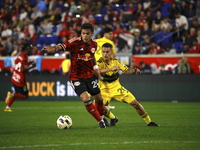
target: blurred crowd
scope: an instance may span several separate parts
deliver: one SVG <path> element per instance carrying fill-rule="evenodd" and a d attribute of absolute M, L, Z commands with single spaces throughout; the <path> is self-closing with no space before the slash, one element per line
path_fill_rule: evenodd
<path fill-rule="evenodd" d="M 116 46 L 117 53 L 138 54 L 145 54 L 149 55 L 156 54 L 163 54 L 194 53 L 200 53 L 200 0 L 134 0 L 0 0 L 0 56 L 14 56 L 20 53 L 21 46 L 26 42 L 31 44 L 35 47 L 32 55 L 42 55 L 40 49 L 44 46 L 53 45 L 67 40 L 80 35 L 80 28 L 82 23 L 89 22 L 94 24 L 94 39 L 101 38 L 102 36 L 102 31 L 107 25 L 113 29 L 113 40 Z"/>
<path fill-rule="evenodd" d="M 173 68 L 170 66 L 165 65 L 167 64 L 161 63 L 160 66 L 158 66 L 154 63 L 148 64 L 143 61 L 140 61 L 137 66 L 137 64 L 135 60 L 132 60 L 130 67 L 133 68 L 139 68 L 141 70 L 142 74 L 160 74 L 164 75 L 175 74 L 189 74 L 193 73 L 193 71 L 191 67 L 189 61 L 188 63 L 188 58 L 187 56 L 183 56 L 183 57 L 178 59 L 177 61 L 177 65 Z"/>

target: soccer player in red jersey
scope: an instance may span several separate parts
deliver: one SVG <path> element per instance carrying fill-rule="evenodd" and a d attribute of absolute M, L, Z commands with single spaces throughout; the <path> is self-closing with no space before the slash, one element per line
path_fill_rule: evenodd
<path fill-rule="evenodd" d="M 101 96 L 99 87 L 98 86 L 98 79 L 101 79 L 101 76 L 95 59 L 94 54 L 97 48 L 97 43 L 91 38 L 93 34 L 93 29 L 94 31 L 93 25 L 89 23 L 86 23 L 81 26 L 81 37 L 73 38 L 66 42 L 61 44 L 56 45 L 52 47 L 45 47 L 41 49 L 42 52 L 47 53 L 53 53 L 60 50 L 67 51 L 69 51 L 71 55 L 71 66 L 69 74 L 68 73 L 70 83 L 72 87 L 76 93 L 81 99 L 83 101 L 87 111 L 96 119 L 99 124 L 100 129 L 101 128 L 107 128 L 105 127 L 110 125 L 104 117 L 104 108 L 102 96 Z M 93 104 L 92 99 L 91 101 L 90 94 L 95 100 L 95 104 Z"/>
<path fill-rule="evenodd" d="M 29 63 L 28 56 L 32 54 L 32 45 L 28 44 L 24 44 L 23 48 L 22 46 L 22 51 L 17 57 L 15 61 L 15 65 L 11 80 L 11 81 L 13 84 L 15 91 L 14 89 L 14 93 L 12 93 L 9 91 L 5 100 L 6 104 L 6 108 L 3 110 L 6 112 L 11 112 L 12 110 L 10 108 L 16 98 L 23 99 L 27 99 L 28 97 L 28 91 L 26 83 L 26 72 L 31 69 L 35 67 L 36 66 L 35 62 L 31 61 Z"/>

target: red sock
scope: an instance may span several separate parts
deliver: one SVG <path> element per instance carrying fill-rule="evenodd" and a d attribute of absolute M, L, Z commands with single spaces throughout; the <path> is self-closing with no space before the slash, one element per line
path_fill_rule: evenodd
<path fill-rule="evenodd" d="M 23 99 L 25 99 L 25 95 L 20 94 L 16 93 L 14 93 L 12 98 L 10 98 L 7 104 L 10 108 L 13 102 L 14 102 L 16 98 Z"/>
<path fill-rule="evenodd" d="M 23 95 L 18 93 L 14 93 L 14 97 L 21 99 L 25 99 L 25 95 Z"/>
<path fill-rule="evenodd" d="M 97 109 L 98 113 L 99 111 L 100 116 L 103 116 L 104 114 L 104 105 L 102 101 L 97 101 L 99 102 L 95 101 L 95 105 Z"/>
<path fill-rule="evenodd" d="M 88 112 L 89 112 L 99 123 L 102 119 L 97 110 L 94 104 L 90 104 L 89 106 L 85 106 Z"/>
<path fill-rule="evenodd" d="M 15 99 L 14 95 L 12 98 L 11 97 L 7 103 L 7 106 L 11 107 L 11 106 Z"/>

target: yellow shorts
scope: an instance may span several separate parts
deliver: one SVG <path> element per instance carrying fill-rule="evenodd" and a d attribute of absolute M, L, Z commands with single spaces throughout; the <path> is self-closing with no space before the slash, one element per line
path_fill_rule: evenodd
<path fill-rule="evenodd" d="M 131 93 L 126 89 L 122 86 L 119 87 L 118 85 L 118 87 L 110 89 L 107 88 L 101 89 L 101 93 L 103 100 L 104 104 L 108 103 L 113 99 L 121 102 L 125 102 L 129 104 L 131 102 L 136 99 L 132 93 Z"/>

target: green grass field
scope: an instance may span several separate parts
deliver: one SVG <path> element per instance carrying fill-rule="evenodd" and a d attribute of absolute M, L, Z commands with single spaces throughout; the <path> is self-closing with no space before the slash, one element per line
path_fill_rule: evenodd
<path fill-rule="evenodd" d="M 104 129 L 99 129 L 96 121 L 86 111 L 81 101 L 17 101 L 14 103 L 12 108 L 13 112 L 2 112 L 5 105 L 4 101 L 0 101 L 0 105 L 2 110 L 0 113 L 0 149 L 14 149 L 21 150 L 19 149 L 32 150 L 30 149 L 55 150 L 111 150 L 115 149 L 118 150 L 167 150 L 200 150 L 200 103 L 181 103 L 159 102 L 141 102 L 153 120 L 161 126 L 159 127 L 147 127 L 145 123 L 132 107 L 126 104 L 117 102 L 110 103 L 116 107 L 113 112 L 119 119 L 119 121 L 115 127 L 111 127 Z M 61 130 L 57 128 L 56 123 L 57 118 L 64 114 L 69 115 L 73 121 L 73 125 L 71 129 Z"/>

